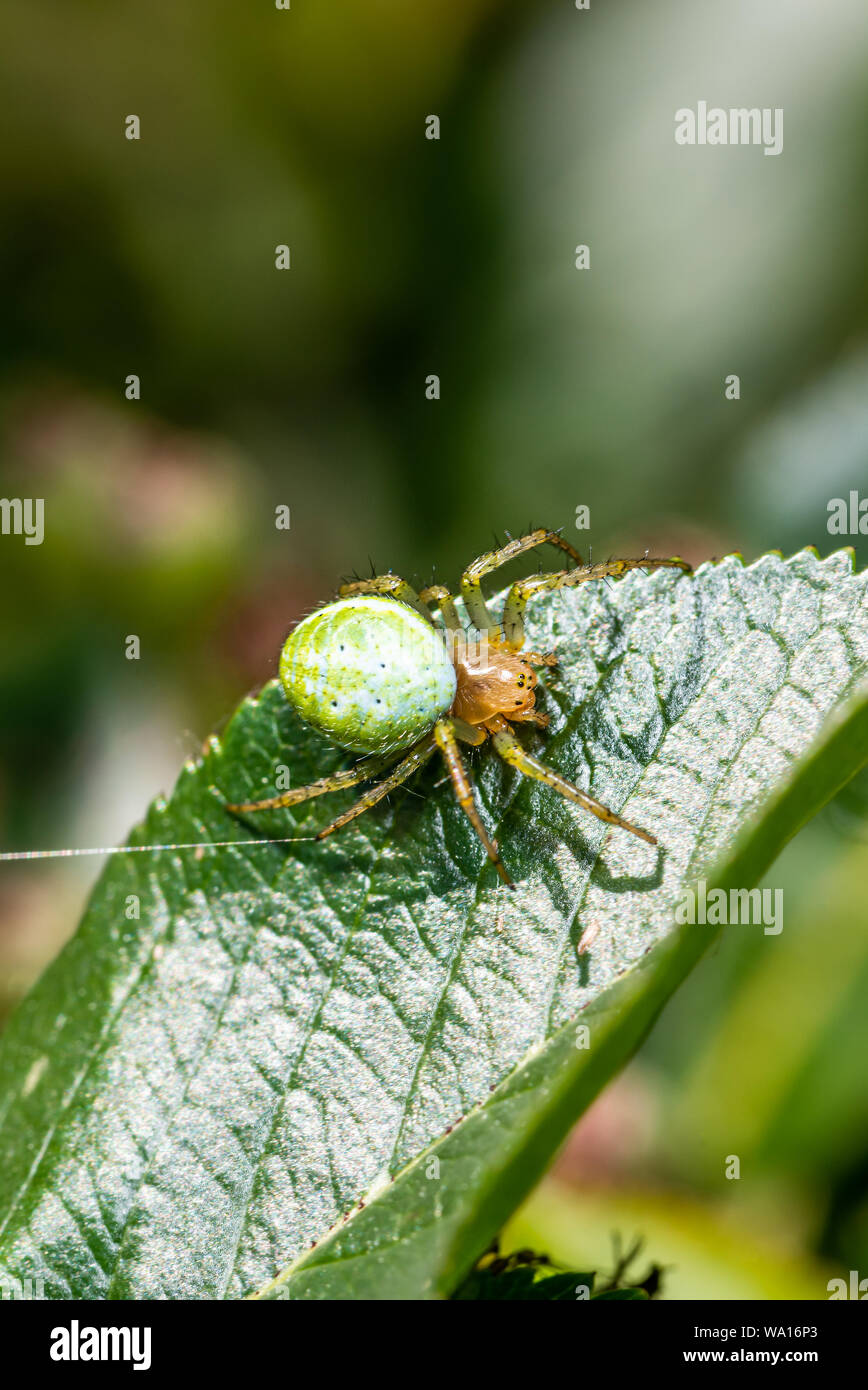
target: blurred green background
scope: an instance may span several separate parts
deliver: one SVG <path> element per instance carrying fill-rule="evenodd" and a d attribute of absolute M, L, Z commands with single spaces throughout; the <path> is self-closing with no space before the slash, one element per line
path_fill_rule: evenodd
<path fill-rule="evenodd" d="M 601 554 L 649 549 L 693 559 L 842 544 L 826 533 L 828 499 L 868 488 L 868 16 L 864 0 L 737 0 L 725 6 L 593 0 L 591 9 L 504 0 L 292 0 L 292 10 L 220 0 L 6 0 L 0 20 L 0 96 L 7 135 L 0 148 L 0 434 L 3 495 L 46 498 L 45 544 L 0 536 L 0 836 L 4 848 L 116 843 L 246 690 L 270 676 L 287 627 L 349 571 L 368 567 L 451 577 L 498 532 L 545 521 Z M 611 1263 L 610 1231 L 644 1235 L 671 1297 L 826 1296 L 826 1280 L 854 1268 L 868 1277 L 868 910 L 868 781 L 862 780 L 801 835 L 768 879 L 786 892 L 782 936 L 730 933 L 681 992 L 636 1061 L 578 1127 L 554 1174 L 516 1220 L 511 1236 L 578 1264 Z M 0 876 L 0 1017 L 72 930 L 98 862 L 6 866 Z M 698 102 L 784 108 L 784 150 L 677 147 L 673 112 Z M 741 1156 L 741 1181 L 725 1181 L 720 1154 Z M 291 246 L 292 270 L 275 270 L 275 246 Z M 574 269 L 576 244 L 591 246 L 591 270 Z M 724 399 L 727 374 L 741 376 L 741 400 Z M 141 140 L 124 138 L 126 115 L 140 116 Z M 127 635 L 141 637 L 141 660 L 125 660 Z M 275 507 L 291 507 L 291 530 L 275 529 Z M 123 396 L 130 373 L 141 377 L 141 401 Z M 441 140 L 425 139 L 427 115 L 440 116 Z M 573 528 L 578 505 L 590 507 L 590 531 Z M 430 373 L 441 377 L 441 399 L 425 398 Z M 868 538 L 852 537 L 860 564 L 868 560 Z"/>

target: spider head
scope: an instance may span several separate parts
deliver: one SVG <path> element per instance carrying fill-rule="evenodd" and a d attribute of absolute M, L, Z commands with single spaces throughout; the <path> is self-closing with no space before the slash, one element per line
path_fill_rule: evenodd
<path fill-rule="evenodd" d="M 498 714 L 507 719 L 524 720 L 534 711 L 537 678 L 535 671 L 521 656 L 489 645 L 484 650 L 471 653 L 458 651 L 455 658 L 457 685 L 453 713 L 470 724 L 478 725 Z"/>

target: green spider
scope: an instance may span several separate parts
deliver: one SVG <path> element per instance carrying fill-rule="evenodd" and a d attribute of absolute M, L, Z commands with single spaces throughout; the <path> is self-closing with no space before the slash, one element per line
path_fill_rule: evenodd
<path fill-rule="evenodd" d="M 417 593 L 405 580 L 391 573 L 343 585 L 337 599 L 304 618 L 290 634 L 281 653 L 279 672 L 286 698 L 308 724 L 342 748 L 367 755 L 354 766 L 269 799 L 228 806 L 236 814 L 283 808 L 387 774 L 315 837 L 322 840 L 379 802 L 423 766 L 438 748 L 443 756 L 458 800 L 504 884 L 514 885 L 482 821 L 457 742 L 480 746 L 489 736 L 499 757 L 526 776 L 539 780 L 604 821 L 622 828 L 654 846 L 656 837 L 618 816 L 523 748 L 510 725 L 523 722 L 545 727 L 549 718 L 535 709 L 536 666 L 556 666 L 556 654 L 524 651 L 523 615 L 529 599 L 536 594 L 645 568 L 673 567 L 689 573 L 691 567 L 679 559 L 624 559 L 584 565 L 578 553 L 555 531 L 540 528 L 474 560 L 461 577 L 461 595 L 475 633 L 464 631 L 450 591 L 437 584 Z M 481 591 L 481 578 L 526 551 L 546 543 L 559 547 L 576 565 L 571 569 L 516 580 L 508 592 L 500 623 L 493 621 Z M 444 626 L 436 626 L 429 605 L 439 609 Z"/>

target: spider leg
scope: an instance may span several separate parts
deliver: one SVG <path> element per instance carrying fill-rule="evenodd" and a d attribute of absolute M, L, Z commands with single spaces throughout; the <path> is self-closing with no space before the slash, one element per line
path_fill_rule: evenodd
<path fill-rule="evenodd" d="M 550 716 L 546 713 L 534 709 L 524 713 L 520 712 L 510 716 L 513 722 L 522 722 L 533 723 L 542 728 L 547 728 L 550 722 Z"/>
<path fill-rule="evenodd" d="M 386 795 L 404 782 L 428 761 L 436 747 L 433 734 L 428 734 L 410 750 L 409 754 L 400 762 L 386 778 L 366 791 L 356 803 L 317 834 L 316 839 L 322 840 L 382 800 Z"/>
<path fill-rule="evenodd" d="M 546 653 L 530 652 L 522 651 L 522 659 L 531 665 L 544 665 L 550 667 L 554 667 L 558 665 L 558 657 L 556 651 Z"/>
<path fill-rule="evenodd" d="M 523 615 L 529 599 L 538 593 L 576 585 L 613 576 L 618 577 L 631 570 L 640 569 L 675 568 L 689 574 L 692 568 L 685 562 L 677 558 L 667 559 L 643 557 L 639 559 L 621 559 L 586 565 L 567 571 L 535 575 L 515 582 L 511 587 L 504 605 L 502 623 L 506 645 L 513 651 L 520 651 L 524 641 Z"/>
<path fill-rule="evenodd" d="M 428 621 L 432 623 L 431 614 L 413 587 L 398 575 L 389 573 L 365 579 L 361 579 L 341 585 L 338 591 L 340 598 L 351 597 L 355 595 L 378 594 L 394 598 L 407 604 L 421 614 Z"/>
<path fill-rule="evenodd" d="M 486 722 L 496 751 L 501 758 L 524 775 L 547 784 L 565 798 L 576 803 L 602 820 L 625 829 L 650 844 L 656 845 L 658 840 L 654 836 L 620 817 L 526 751 L 509 728 L 507 722 L 498 715 Z"/>
<path fill-rule="evenodd" d="M 438 605 L 446 627 L 452 631 L 462 631 L 462 626 L 455 605 L 453 596 L 444 585 L 432 584 L 419 592 L 418 598 L 423 604 Z"/>
<path fill-rule="evenodd" d="M 477 808 L 472 783 L 464 766 L 456 741 L 456 732 L 450 719 L 441 719 L 434 726 L 434 736 L 445 760 L 452 782 L 456 797 L 503 882 L 511 888 L 515 886 L 501 860 L 497 844 L 488 835 Z"/>
<path fill-rule="evenodd" d="M 582 563 L 579 553 L 556 532 L 542 528 L 538 528 L 498 549 L 481 555 L 465 570 L 461 580 L 461 591 L 470 620 L 477 629 L 494 641 L 500 634 L 500 625 L 492 619 L 482 594 L 481 579 L 495 569 L 536 546 L 549 543 L 565 551 L 578 565 Z"/>
<path fill-rule="evenodd" d="M 456 738 L 471 746 L 479 746 L 486 741 L 488 735 L 486 730 L 478 725 L 472 725 L 454 714 L 449 716 L 449 722 Z"/>
<path fill-rule="evenodd" d="M 274 797 L 252 802 L 237 804 L 227 804 L 226 809 L 234 813 L 254 812 L 291 806 L 330 792 L 355 785 L 378 774 L 394 762 L 394 753 L 385 756 L 365 758 L 351 768 L 333 773 L 305 786 L 288 790 Z"/>

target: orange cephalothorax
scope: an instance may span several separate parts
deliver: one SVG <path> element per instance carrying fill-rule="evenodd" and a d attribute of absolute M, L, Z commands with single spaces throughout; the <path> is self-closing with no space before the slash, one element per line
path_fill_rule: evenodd
<path fill-rule="evenodd" d="M 510 720 L 525 720 L 534 717 L 536 674 L 530 665 L 519 656 L 489 644 L 480 648 L 458 649 L 454 657 L 457 680 L 456 695 L 452 709 L 454 715 L 472 725 L 479 725 L 500 713 Z"/>

